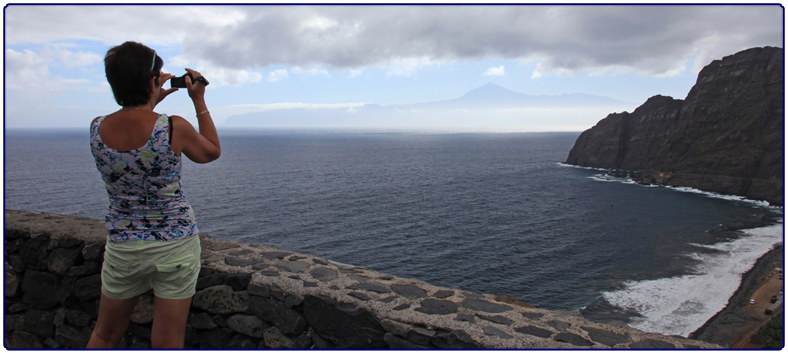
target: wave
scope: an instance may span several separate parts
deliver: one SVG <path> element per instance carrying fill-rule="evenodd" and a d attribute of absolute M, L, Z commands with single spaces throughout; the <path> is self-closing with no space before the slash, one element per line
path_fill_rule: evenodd
<path fill-rule="evenodd" d="M 724 308 L 739 286 L 744 274 L 752 268 L 758 259 L 782 241 L 784 227 L 782 223 L 765 227 L 742 230 L 746 235 L 733 241 L 701 246 L 715 252 L 704 251 L 688 255 L 699 262 L 689 275 L 652 280 L 624 282 L 624 289 L 603 293 L 603 298 L 611 304 L 624 310 L 637 312 L 640 316 L 633 318 L 629 325 L 644 331 L 673 335 L 687 336 L 699 328 L 718 312 Z"/>
<path fill-rule="evenodd" d="M 733 195 L 726 195 L 697 189 L 689 187 L 677 186 L 664 186 L 666 188 L 680 192 L 690 193 L 703 195 L 712 198 L 748 203 L 758 207 L 763 207 L 771 209 L 775 211 L 782 211 L 785 207 L 777 205 L 773 205 L 766 201 L 749 199 L 743 196 Z M 630 178 L 623 178 L 615 177 L 604 174 L 598 174 L 588 177 L 593 180 L 605 182 L 619 182 L 625 184 L 630 184 L 648 187 L 662 187 L 661 185 L 649 184 L 641 184 L 636 182 Z M 566 167 L 573 167 L 583 169 L 607 171 L 604 169 L 575 166 L 563 163 L 557 163 L 561 166 Z"/>
<path fill-rule="evenodd" d="M 681 192 L 691 193 L 704 195 L 708 197 L 721 199 L 735 201 L 739 201 L 752 204 L 756 206 L 765 207 L 770 208 L 776 210 L 781 210 L 784 208 L 782 206 L 772 205 L 767 201 L 755 200 L 748 199 L 744 196 L 732 195 L 725 195 L 701 190 L 689 187 L 683 187 L 665 186 L 667 188 Z"/>

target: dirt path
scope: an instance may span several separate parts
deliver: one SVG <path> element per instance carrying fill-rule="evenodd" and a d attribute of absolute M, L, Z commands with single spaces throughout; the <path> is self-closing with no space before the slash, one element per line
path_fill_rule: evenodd
<path fill-rule="evenodd" d="M 756 290 L 749 298 L 754 300 L 754 304 L 747 303 L 747 314 L 761 322 L 757 327 L 742 335 L 737 341 L 732 344 L 730 348 L 737 349 L 761 348 L 760 346 L 750 343 L 750 337 L 759 330 L 761 326 L 771 320 L 773 316 L 765 314 L 766 309 L 772 305 L 771 300 L 772 296 L 782 296 L 781 291 L 784 287 L 784 281 L 780 279 L 782 275 L 782 271 L 776 270 L 772 270 L 765 277 L 760 280 L 760 284 Z M 775 263 L 775 268 L 782 268 L 782 263 Z"/>

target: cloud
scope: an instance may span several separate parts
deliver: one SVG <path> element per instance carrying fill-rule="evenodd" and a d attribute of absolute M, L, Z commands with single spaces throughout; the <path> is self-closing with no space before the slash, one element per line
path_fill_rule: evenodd
<path fill-rule="evenodd" d="M 288 71 L 285 69 L 276 69 L 278 70 L 271 71 L 268 76 L 268 81 L 271 82 L 276 82 L 287 77 L 288 77 Z"/>
<path fill-rule="evenodd" d="M 499 65 L 501 66 L 488 68 L 482 75 L 485 76 L 503 76 L 505 71 L 505 67 L 503 65 Z"/>
<path fill-rule="evenodd" d="M 277 65 L 316 69 L 319 73 L 341 70 L 385 69 L 388 75 L 407 76 L 428 65 L 465 60 L 503 59 L 539 64 L 533 76 L 554 75 L 572 76 L 581 73 L 631 72 L 653 76 L 671 76 L 692 60 L 698 69 L 712 60 L 754 46 L 782 46 L 782 8 L 778 5 L 611 5 L 605 6 L 583 5 L 505 5 L 389 6 L 381 5 L 323 6 L 319 5 L 187 6 L 36 6 L 10 5 L 6 12 L 6 43 L 10 45 L 81 39 L 116 44 L 128 39 L 139 40 L 152 46 L 177 47 L 189 62 L 202 61 L 221 68 L 250 72 Z"/>
<path fill-rule="evenodd" d="M 50 66 L 63 65 L 69 67 L 81 67 L 89 65 L 95 61 L 96 57 L 78 52 L 71 52 L 64 49 L 54 50 L 47 48 L 41 53 L 37 53 L 30 50 L 22 50 L 18 51 L 11 49 L 5 49 L 5 75 L 6 89 L 14 95 L 14 99 L 20 99 L 25 101 L 36 100 L 62 94 L 72 89 L 83 89 L 102 92 L 110 90 L 107 86 L 100 85 L 96 86 L 89 79 L 74 79 L 53 75 L 50 71 Z"/>

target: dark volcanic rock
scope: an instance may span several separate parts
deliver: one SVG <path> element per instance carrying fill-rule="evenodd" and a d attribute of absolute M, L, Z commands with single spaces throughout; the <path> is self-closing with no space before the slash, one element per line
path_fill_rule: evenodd
<path fill-rule="evenodd" d="M 626 112 L 611 114 L 596 125 L 579 136 L 565 163 L 587 167 L 640 170 L 644 182 L 661 182 L 677 186 L 687 186 L 703 190 L 743 196 L 782 205 L 783 201 L 784 108 L 783 49 L 771 47 L 749 49 L 710 63 L 700 72 L 696 83 L 684 101 L 662 96 L 652 97 L 631 113 Z M 660 173 L 670 174 L 670 178 L 660 178 Z"/>
<path fill-rule="evenodd" d="M 387 346 L 383 339 L 386 332 L 377 318 L 365 310 L 354 304 L 339 302 L 327 297 L 310 295 L 304 299 L 304 314 L 309 324 L 320 336 L 329 340 L 338 347 L 345 348 L 382 348 Z"/>

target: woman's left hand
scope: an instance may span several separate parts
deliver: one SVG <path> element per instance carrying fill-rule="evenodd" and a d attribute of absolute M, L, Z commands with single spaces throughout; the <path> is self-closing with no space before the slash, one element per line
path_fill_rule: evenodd
<path fill-rule="evenodd" d="M 160 82 L 159 92 L 158 97 L 156 101 L 156 105 L 165 99 L 169 95 L 174 92 L 178 91 L 178 87 L 173 87 L 169 89 L 164 89 L 164 84 L 175 75 L 168 73 L 162 73 L 159 80 Z"/>

